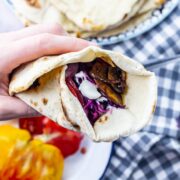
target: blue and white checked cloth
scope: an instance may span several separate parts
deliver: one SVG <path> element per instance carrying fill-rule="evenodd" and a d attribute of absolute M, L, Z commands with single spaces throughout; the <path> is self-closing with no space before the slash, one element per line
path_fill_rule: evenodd
<path fill-rule="evenodd" d="M 114 149 L 107 169 L 102 179 L 107 179 L 114 180 L 118 179 L 123 180 L 152 180 L 169 180 L 180 180 L 180 63 L 172 64 L 155 71 L 158 79 L 158 100 L 155 115 L 149 126 L 148 126 L 138 133 L 126 138 L 122 138 L 115 142 L 114 143 Z M 175 9 L 173 13 L 159 25 L 149 32 L 134 39 L 112 46 L 104 47 L 111 50 L 122 52 L 127 55 L 142 62 L 142 63 L 155 58 L 171 57 L 180 53 L 180 3 L 179 7 Z"/>

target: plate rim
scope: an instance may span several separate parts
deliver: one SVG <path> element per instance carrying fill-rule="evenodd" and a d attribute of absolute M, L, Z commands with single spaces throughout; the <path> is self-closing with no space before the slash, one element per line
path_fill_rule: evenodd
<path fill-rule="evenodd" d="M 105 175 L 105 174 L 108 169 L 109 165 L 111 161 L 112 156 L 115 150 L 115 144 L 113 141 L 111 144 L 111 149 L 108 161 L 107 162 L 106 166 L 103 173 L 102 174 L 99 179 L 100 180 L 102 180 Z"/>
<path fill-rule="evenodd" d="M 104 142 L 100 143 L 94 142 L 89 138 L 86 135 L 84 139 L 85 145 L 83 142 L 80 146 L 79 150 L 82 148 L 80 147 L 85 147 L 87 148 L 87 152 L 89 152 L 85 158 L 84 160 L 79 157 L 80 161 L 76 163 L 78 164 L 82 162 L 84 163 L 83 167 L 81 164 L 81 171 L 79 171 L 73 175 L 72 174 L 74 171 L 75 173 L 73 166 L 77 164 L 73 162 L 72 164 L 75 164 L 72 166 L 70 165 L 71 168 L 70 173 L 72 175 L 69 175 L 68 167 L 64 173 L 65 173 L 63 176 L 63 180 L 67 179 L 72 180 L 82 180 L 86 178 L 87 180 L 96 179 L 102 179 L 107 169 L 108 169 L 112 154 L 113 154 L 113 142 Z M 75 161 L 74 157 L 75 158 L 78 158 L 78 154 L 81 155 L 80 152 L 81 151 L 78 151 L 67 159 L 69 162 L 70 164 L 70 161 Z M 72 157 L 74 159 L 68 159 Z M 65 162 L 66 166 L 67 168 L 67 165 Z M 96 163 L 97 161 L 97 164 L 93 164 Z M 94 154 L 95 152 L 95 156 Z M 65 161 L 66 162 L 66 158 Z M 89 173 L 89 177 L 88 175 Z"/>

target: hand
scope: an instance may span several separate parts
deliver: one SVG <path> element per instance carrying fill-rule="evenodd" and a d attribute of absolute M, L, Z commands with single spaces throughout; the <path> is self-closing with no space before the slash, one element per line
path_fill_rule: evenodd
<path fill-rule="evenodd" d="M 80 50 L 92 44 L 90 42 L 80 39 L 66 36 L 66 33 L 59 25 L 55 24 L 53 25 L 38 25 L 28 28 L 23 29 L 19 31 L 7 33 L 0 34 L 0 120 L 5 120 L 15 118 L 28 117 L 33 116 L 37 116 L 39 112 L 37 112 L 22 101 L 15 97 L 10 97 L 8 93 L 9 80 L 9 76 L 12 71 L 17 67 L 22 64 L 36 59 L 42 56 L 47 55 L 60 54 Z"/>

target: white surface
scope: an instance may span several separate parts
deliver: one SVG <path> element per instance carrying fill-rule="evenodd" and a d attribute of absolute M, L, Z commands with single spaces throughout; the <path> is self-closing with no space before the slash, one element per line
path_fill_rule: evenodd
<path fill-rule="evenodd" d="M 65 168 L 63 178 L 63 180 L 95 180 L 99 179 L 102 175 L 108 163 L 110 156 L 112 148 L 112 143 L 93 143 L 90 139 L 86 138 L 82 141 L 81 147 L 86 147 L 87 151 L 85 154 L 80 154 L 82 153 L 78 152 L 74 155 L 69 157 L 65 160 Z"/>

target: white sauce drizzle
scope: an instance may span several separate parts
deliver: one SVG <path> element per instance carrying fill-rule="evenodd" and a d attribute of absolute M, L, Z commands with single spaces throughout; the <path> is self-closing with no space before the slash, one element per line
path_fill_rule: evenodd
<path fill-rule="evenodd" d="M 96 86 L 94 84 L 87 80 L 83 80 L 79 87 L 79 89 L 83 95 L 84 96 L 90 99 L 96 99 L 100 97 L 101 95 L 98 91 Z"/>

